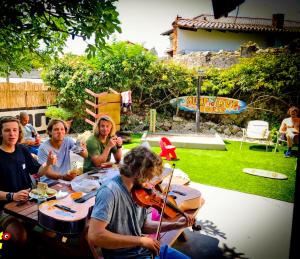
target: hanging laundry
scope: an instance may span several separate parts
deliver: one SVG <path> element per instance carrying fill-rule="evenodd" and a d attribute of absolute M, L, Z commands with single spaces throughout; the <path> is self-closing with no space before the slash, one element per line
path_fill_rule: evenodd
<path fill-rule="evenodd" d="M 132 91 L 126 91 L 121 93 L 122 101 L 122 111 L 123 113 L 127 113 L 127 112 L 131 111 L 131 107 L 132 103 L 131 95 Z"/>

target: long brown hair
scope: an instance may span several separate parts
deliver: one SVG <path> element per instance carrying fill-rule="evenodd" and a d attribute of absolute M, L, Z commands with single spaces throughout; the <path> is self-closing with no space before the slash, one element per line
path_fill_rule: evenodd
<path fill-rule="evenodd" d="M 3 128 L 3 124 L 9 122 L 17 122 L 19 130 L 19 137 L 17 143 L 20 143 L 22 141 L 23 137 L 23 133 L 22 126 L 19 120 L 19 119 L 16 118 L 12 116 L 2 116 L 4 117 L 0 117 L 0 144 L 2 144 L 3 139 L 2 132 Z"/>
<path fill-rule="evenodd" d="M 100 124 L 100 122 L 103 121 L 108 121 L 110 122 L 112 126 L 111 130 L 109 134 L 109 137 L 111 137 L 115 135 L 116 131 L 116 127 L 114 122 L 111 117 L 110 117 L 107 115 L 103 115 L 99 117 L 95 124 L 93 128 L 93 132 L 94 136 L 98 138 L 100 134 L 100 128 L 99 130 Z"/>
<path fill-rule="evenodd" d="M 163 168 L 162 163 L 162 159 L 156 154 L 149 149 L 142 146 L 140 146 L 135 148 L 130 151 L 125 155 L 123 164 L 121 164 L 120 170 L 120 174 L 121 174 L 127 177 L 135 177 L 141 182 L 145 182 L 151 180 L 155 176 L 159 176 L 162 172 Z"/>

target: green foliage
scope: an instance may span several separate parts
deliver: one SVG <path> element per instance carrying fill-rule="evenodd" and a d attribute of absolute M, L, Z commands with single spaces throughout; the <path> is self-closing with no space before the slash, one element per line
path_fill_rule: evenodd
<path fill-rule="evenodd" d="M 52 63 L 42 75 L 45 82 L 59 92 L 57 99 L 58 104 L 73 111 L 79 117 L 83 116 L 85 109 L 85 99 L 90 98 L 83 89 L 87 88 L 97 93 L 107 91 L 109 86 L 119 92 L 131 90 L 134 104 L 141 107 L 155 108 L 165 110 L 168 105 L 170 99 L 185 94 L 194 92 L 195 85 L 194 72 L 182 66 L 171 63 L 163 63 L 157 60 L 157 57 L 139 45 L 134 45 L 123 42 L 113 43 L 110 47 L 111 52 L 98 52 L 94 58 L 89 60 L 87 58 L 71 55 L 66 55 L 62 58 Z"/>
<path fill-rule="evenodd" d="M 73 112 L 77 116 L 81 116 L 84 114 L 85 106 L 85 99 L 88 99 L 89 95 L 85 92 L 85 88 L 91 89 L 96 92 L 101 92 L 108 89 L 102 85 L 103 79 L 103 74 L 97 70 L 88 62 L 86 57 L 72 55 L 69 54 L 54 62 L 42 73 L 42 77 L 45 82 L 50 86 L 58 91 L 57 103 L 61 106 L 67 108 Z"/>
<path fill-rule="evenodd" d="M 46 117 L 48 117 L 52 119 L 60 119 L 65 121 L 69 120 L 74 117 L 73 113 L 63 108 L 53 106 L 49 106 L 46 111 L 45 113 Z"/>
<path fill-rule="evenodd" d="M 290 105 L 294 105 L 298 106 L 300 93 L 299 83 L 300 79 L 300 55 L 291 53 L 283 49 L 272 49 L 267 52 L 257 54 L 249 58 L 241 58 L 240 62 L 227 69 L 221 69 L 211 68 L 206 71 L 206 77 L 203 84 L 202 91 L 209 95 L 215 95 L 228 96 L 246 101 L 248 107 L 245 119 L 248 121 L 250 118 L 255 119 L 266 119 L 274 128 L 286 116 L 285 114 Z"/>
<path fill-rule="evenodd" d="M 195 86 L 194 75 L 193 71 L 182 66 L 171 63 L 165 63 L 158 61 L 156 56 L 139 45 L 128 44 L 125 42 L 116 42 L 111 45 L 111 52 L 98 52 L 93 61 L 93 63 L 98 69 L 104 73 L 104 85 L 110 86 L 116 90 L 121 92 L 131 89 L 133 98 L 138 105 L 149 105 L 156 108 L 163 107 L 168 103 L 170 99 L 186 93 L 190 93 L 193 92 Z"/>
<path fill-rule="evenodd" d="M 92 56 L 98 48 L 105 48 L 105 41 L 110 35 L 116 31 L 120 32 L 118 13 L 114 4 L 115 0 L 102 0 L 104 1 L 92 0 L 79 1 L 71 0 L 1 0 L 0 19 L 0 72 L 7 75 L 11 71 L 15 71 L 20 74 L 25 70 L 30 70 L 30 65 L 33 53 L 39 56 L 49 57 L 57 54 L 62 51 L 66 41 L 69 36 L 76 37 L 80 37 L 84 40 L 89 39 L 94 35 L 94 44 L 89 44 L 86 51 L 88 56 Z M 44 49 L 42 52 L 41 47 Z"/>
<path fill-rule="evenodd" d="M 242 58 L 239 63 L 227 69 L 219 70 L 214 68 L 207 70 L 206 75 L 202 90 L 214 94 L 220 95 L 243 96 L 247 96 L 251 95 L 255 98 L 261 96 L 262 94 L 276 97 L 287 103 L 292 103 L 292 96 L 296 96 L 300 94 L 298 84 L 300 77 L 300 58 L 299 54 L 289 54 L 282 51 L 278 53 L 260 53 L 251 58 Z"/>

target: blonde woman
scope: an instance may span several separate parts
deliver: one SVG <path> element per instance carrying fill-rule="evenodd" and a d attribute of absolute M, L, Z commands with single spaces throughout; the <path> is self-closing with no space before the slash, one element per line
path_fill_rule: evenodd
<path fill-rule="evenodd" d="M 113 154 L 116 162 L 118 163 L 121 159 L 122 153 L 122 138 L 115 136 L 116 128 L 114 121 L 107 115 L 102 115 L 104 116 L 99 117 L 95 124 L 93 131 L 93 135 L 88 138 L 86 142 L 88 153 L 88 157 L 84 161 L 83 171 L 86 172 L 90 170 L 94 167 L 100 167 L 104 162 L 109 162 L 111 158 L 111 154 Z"/>

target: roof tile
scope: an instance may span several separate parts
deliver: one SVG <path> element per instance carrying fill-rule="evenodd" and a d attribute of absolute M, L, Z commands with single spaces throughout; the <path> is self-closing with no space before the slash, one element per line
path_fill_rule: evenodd
<path fill-rule="evenodd" d="M 230 16 L 226 17 L 222 17 L 216 20 L 213 15 L 203 14 L 191 19 L 178 17 L 178 19 L 172 24 L 177 24 L 180 28 L 189 29 L 207 29 L 226 30 L 230 31 L 265 32 L 281 32 L 300 33 L 300 21 L 295 21 L 285 20 L 284 23 L 283 28 L 277 28 L 272 25 L 272 19 L 262 18 L 240 17 Z M 172 33 L 172 30 L 169 30 L 161 34 L 164 35 L 168 35 Z"/>

